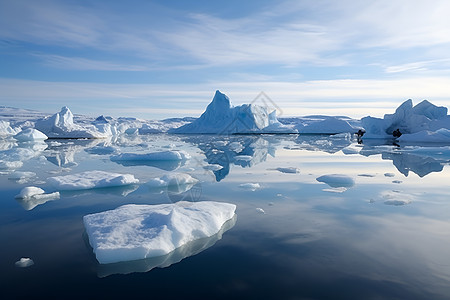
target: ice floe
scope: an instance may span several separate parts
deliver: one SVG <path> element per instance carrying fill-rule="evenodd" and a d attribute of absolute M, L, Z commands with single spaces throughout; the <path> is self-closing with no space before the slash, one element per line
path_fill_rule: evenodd
<path fill-rule="evenodd" d="M 299 169 L 295 167 L 279 167 L 274 169 L 282 173 L 288 173 L 293 174 L 300 173 L 300 169 Z"/>
<path fill-rule="evenodd" d="M 45 191 L 38 187 L 30 186 L 22 189 L 19 194 L 15 196 L 16 200 L 27 210 L 31 210 L 37 206 L 45 203 L 49 201 L 56 200 L 60 198 L 60 193 L 56 192 L 45 194 Z"/>
<path fill-rule="evenodd" d="M 21 258 L 19 261 L 15 262 L 15 266 L 22 268 L 30 267 L 30 266 L 34 265 L 34 261 L 30 258 Z"/>
<path fill-rule="evenodd" d="M 139 183 L 139 180 L 135 178 L 133 174 L 122 174 L 102 171 L 98 170 L 88 171 L 80 173 L 61 176 L 52 177 L 48 178 L 48 182 L 53 185 L 56 189 L 61 190 L 76 190 L 111 187 L 121 186 Z"/>
<path fill-rule="evenodd" d="M 185 151 L 181 150 L 179 151 L 165 151 L 146 153 L 124 153 L 110 157 L 112 161 L 180 161 L 189 159 L 192 157 Z"/>
<path fill-rule="evenodd" d="M 163 256 L 188 243 L 199 239 L 206 238 L 218 233 L 224 223 L 234 217 L 236 206 L 232 204 L 206 201 L 202 202 L 187 202 L 183 201 L 172 204 L 148 205 L 125 205 L 112 210 L 84 216 L 83 219 L 86 231 L 91 245 L 98 261 L 103 264 L 143 259 L 145 258 Z"/>
<path fill-rule="evenodd" d="M 255 191 L 261 188 L 261 187 L 259 183 L 243 183 L 239 185 L 240 188 L 251 191 Z"/>
<path fill-rule="evenodd" d="M 161 188 L 165 188 L 172 193 L 177 193 L 177 194 L 185 192 L 189 190 L 196 184 L 200 181 L 188 174 L 184 173 L 173 173 L 171 174 L 167 174 L 159 178 L 154 178 L 148 181 L 146 185 L 152 188 L 160 189 Z"/>
<path fill-rule="evenodd" d="M 343 187 L 344 188 L 348 188 L 354 186 L 355 183 L 353 178 L 346 175 L 340 174 L 327 174 L 329 175 L 324 175 L 317 178 L 316 179 L 317 181 L 325 183 L 334 188 L 339 188 Z"/>

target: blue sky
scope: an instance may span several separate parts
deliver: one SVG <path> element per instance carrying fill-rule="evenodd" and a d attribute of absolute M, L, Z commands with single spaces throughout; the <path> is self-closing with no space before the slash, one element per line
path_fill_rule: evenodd
<path fill-rule="evenodd" d="M 200 115 L 218 89 L 227 94 L 235 105 L 251 102 L 263 90 L 281 110 L 283 116 L 321 114 L 360 117 L 368 115 L 379 116 L 391 112 L 404 100 L 411 98 L 416 104 L 425 98 L 438 105 L 450 106 L 450 0 L 402 0 L 354 1 L 345 0 L 251 1 L 113 1 L 0 0 L 0 105 L 34 109 L 52 113 L 67 105 L 75 113 L 91 115 L 132 116 L 150 119 Z"/>

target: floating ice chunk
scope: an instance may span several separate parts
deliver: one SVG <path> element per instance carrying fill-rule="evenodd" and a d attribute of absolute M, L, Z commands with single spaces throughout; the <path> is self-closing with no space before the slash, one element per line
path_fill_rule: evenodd
<path fill-rule="evenodd" d="M 207 170 L 213 171 L 217 171 L 223 169 L 223 166 L 222 166 L 218 164 L 210 164 L 203 167 L 203 168 Z"/>
<path fill-rule="evenodd" d="M 44 190 L 37 187 L 32 186 L 23 188 L 19 194 L 15 196 L 16 200 L 27 210 L 31 210 L 37 206 L 45 203 L 52 200 L 56 200 L 60 198 L 60 194 L 61 193 L 57 192 L 46 194 Z"/>
<path fill-rule="evenodd" d="M 34 265 L 34 261 L 30 258 L 21 258 L 19 261 L 15 262 L 15 266 L 22 268 L 30 267 L 30 266 Z"/>
<path fill-rule="evenodd" d="M 244 146 L 239 142 L 233 142 L 229 144 L 228 145 L 229 150 L 236 152 L 236 153 L 240 153 L 244 148 Z"/>
<path fill-rule="evenodd" d="M 245 190 L 255 191 L 261 188 L 260 184 L 258 183 L 243 183 L 239 185 L 240 188 L 247 189 Z"/>
<path fill-rule="evenodd" d="M 407 204 L 411 203 L 414 196 L 410 194 L 403 193 L 399 191 L 393 190 L 395 191 L 386 191 L 381 193 L 381 198 L 385 199 L 384 204 L 388 205 L 399 206 L 407 205 Z"/>
<path fill-rule="evenodd" d="M 56 188 L 60 190 L 77 190 L 110 187 L 127 185 L 139 183 L 139 180 L 135 178 L 133 174 L 121 174 L 102 171 L 88 171 L 80 173 L 62 176 L 52 177 L 48 178 L 48 182 Z"/>
<path fill-rule="evenodd" d="M 376 177 L 376 174 L 358 174 L 358 176 L 363 177 L 370 177 L 371 178 Z"/>
<path fill-rule="evenodd" d="M 41 141 L 48 139 L 48 138 L 45 134 L 38 130 L 33 128 L 30 128 L 23 130 L 14 136 L 14 138 L 20 142 L 24 142 Z"/>
<path fill-rule="evenodd" d="M 292 173 L 290 174 L 300 173 L 300 169 L 299 169 L 295 167 L 279 167 L 274 170 L 276 170 L 283 173 Z"/>
<path fill-rule="evenodd" d="M 256 211 L 262 214 L 265 214 L 265 211 L 261 208 L 256 208 Z"/>
<path fill-rule="evenodd" d="M 385 173 L 384 176 L 387 177 L 395 177 L 395 174 L 393 173 Z"/>
<path fill-rule="evenodd" d="M 330 174 L 328 175 L 324 175 L 317 178 L 316 179 L 317 181 L 325 183 L 334 188 L 338 188 L 343 187 L 347 188 L 351 187 L 355 184 L 354 179 L 346 175 L 340 174 Z"/>
<path fill-rule="evenodd" d="M 0 121 L 0 137 L 5 138 L 5 137 L 9 137 L 15 135 L 20 129 L 17 130 L 12 128 L 9 122 L 1 120 Z"/>
<path fill-rule="evenodd" d="M 174 204 L 146 205 L 125 205 L 109 211 L 84 216 L 83 220 L 89 240 L 98 261 L 103 264 L 135 260 L 165 255 L 189 242 L 217 234 L 224 223 L 235 215 L 236 206 L 234 204 L 214 202 L 188 202 L 182 201 Z"/>
<path fill-rule="evenodd" d="M 392 183 L 399 184 L 403 183 L 402 182 L 401 180 L 393 180 Z"/>
<path fill-rule="evenodd" d="M 147 153 L 142 154 L 136 153 L 124 153 L 111 157 L 111 161 L 181 161 L 190 159 L 192 157 L 185 151 L 182 150 L 178 151 L 166 151 Z"/>
<path fill-rule="evenodd" d="M 252 156 L 248 155 L 237 155 L 239 156 L 235 156 L 235 160 L 238 161 L 250 161 L 254 158 Z"/>

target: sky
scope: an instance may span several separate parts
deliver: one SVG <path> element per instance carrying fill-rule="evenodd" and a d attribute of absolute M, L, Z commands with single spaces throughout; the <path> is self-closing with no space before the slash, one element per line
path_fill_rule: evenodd
<path fill-rule="evenodd" d="M 0 0 L 0 105 L 54 113 L 67 105 L 75 114 L 121 116 L 155 119 L 201 115 L 217 89 L 229 96 L 233 104 L 254 103 L 277 108 L 279 116 L 302 116 L 315 114 L 342 115 L 358 118 L 368 115 L 382 117 L 384 113 L 391 113 L 404 101 L 411 98 L 415 104 L 426 98 L 434 104 L 450 107 L 450 0 L 375 0 L 371 1 L 325 0 L 272 1 L 268 0 L 218 1 L 74 0 Z"/>

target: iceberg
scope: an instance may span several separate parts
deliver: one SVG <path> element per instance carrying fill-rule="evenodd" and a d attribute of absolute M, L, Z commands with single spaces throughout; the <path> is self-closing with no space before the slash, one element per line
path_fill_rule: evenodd
<path fill-rule="evenodd" d="M 354 179 L 346 175 L 340 174 L 327 174 L 329 175 L 324 175 L 317 178 L 315 179 L 319 182 L 322 182 L 327 184 L 331 187 L 336 188 L 340 188 L 342 187 L 346 188 L 351 187 L 355 184 Z"/>
<path fill-rule="evenodd" d="M 4 138 L 12 136 L 18 133 L 19 130 L 20 132 L 20 129 L 13 129 L 8 121 L 0 120 L 0 138 Z"/>
<path fill-rule="evenodd" d="M 188 243 L 200 239 L 210 237 L 218 233 L 226 221 L 234 218 L 236 206 L 232 204 L 207 201 L 203 202 L 190 202 L 183 201 L 173 204 L 147 205 L 137 205 L 131 204 L 122 206 L 112 210 L 83 216 L 84 225 L 92 248 L 99 263 L 105 264 L 163 256 Z"/>
<path fill-rule="evenodd" d="M 274 169 L 282 173 L 288 173 L 293 174 L 300 173 L 300 169 L 299 169 L 295 167 L 279 167 Z"/>
<path fill-rule="evenodd" d="M 441 128 L 436 131 L 431 131 L 425 130 L 410 134 L 405 134 L 401 136 L 398 138 L 399 142 L 412 143 L 422 142 L 433 143 L 450 143 L 450 130 L 445 128 Z"/>
<path fill-rule="evenodd" d="M 82 126 L 74 123 L 73 118 L 74 117 L 72 113 L 68 107 L 64 106 L 59 113 L 54 114 L 53 116 L 40 119 L 36 121 L 35 126 L 36 129 L 42 132 L 50 138 L 71 138 L 75 139 L 82 138 L 105 138 L 111 135 L 110 133 L 100 132 L 94 125 L 86 126 Z"/>
<path fill-rule="evenodd" d="M 394 114 L 385 114 L 383 119 L 371 117 L 370 116 L 362 118 L 361 122 L 365 132 L 362 139 L 376 138 L 380 138 L 384 139 L 389 138 L 393 138 L 399 136 L 398 131 L 402 136 L 417 133 L 421 131 L 435 131 L 443 128 L 450 129 L 450 118 L 447 114 L 447 107 L 439 107 L 434 105 L 425 99 L 414 107 L 411 98 L 401 104 L 396 110 Z M 407 139 L 405 136 L 403 139 Z"/>
<path fill-rule="evenodd" d="M 14 136 L 14 138 L 20 142 L 25 142 L 42 141 L 48 139 L 48 137 L 43 133 L 36 129 L 32 128 L 28 128 L 23 130 Z"/>
<path fill-rule="evenodd" d="M 21 258 L 19 261 L 15 262 L 15 266 L 22 268 L 30 267 L 30 266 L 34 265 L 34 261 L 30 258 Z"/>
<path fill-rule="evenodd" d="M 160 178 L 153 178 L 147 182 L 147 186 L 154 188 L 167 188 L 171 193 L 179 194 L 190 190 L 193 186 L 199 182 L 197 179 L 185 173 L 177 173 L 173 174 L 169 174 L 165 175 Z"/>
<path fill-rule="evenodd" d="M 78 190 L 98 188 L 112 187 L 121 186 L 139 183 L 139 180 L 135 178 L 133 174 L 121 174 L 102 171 L 96 171 L 88 171 L 76 174 L 52 177 L 48 178 L 48 182 L 56 188 L 60 190 Z"/>
<path fill-rule="evenodd" d="M 269 113 L 266 108 L 253 104 L 246 104 L 235 107 L 231 105 L 230 100 L 226 95 L 217 90 L 212 101 L 207 107 L 204 113 L 197 119 L 192 122 L 175 129 L 168 131 L 172 133 L 187 134 L 248 134 L 271 133 L 298 133 L 293 127 L 281 124 L 276 118 L 276 112 Z"/>

